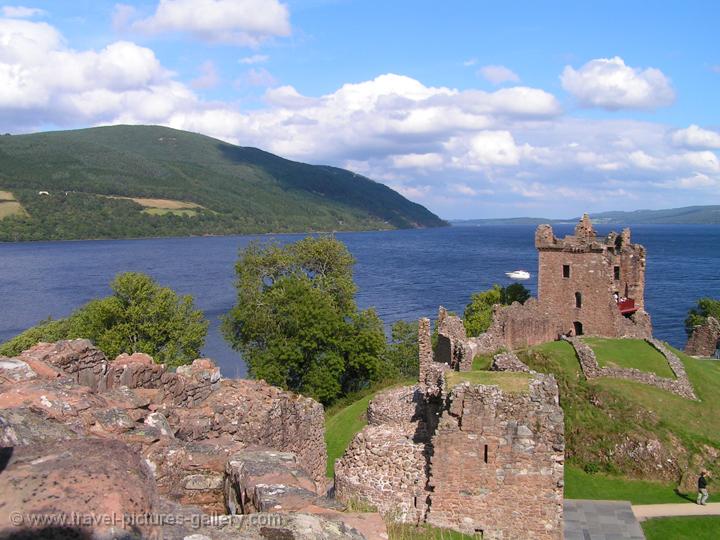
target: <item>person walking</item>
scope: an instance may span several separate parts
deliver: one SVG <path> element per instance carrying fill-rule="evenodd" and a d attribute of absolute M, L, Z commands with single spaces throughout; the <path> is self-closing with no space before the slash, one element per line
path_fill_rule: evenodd
<path fill-rule="evenodd" d="M 703 470 L 700 475 L 698 479 L 698 489 L 697 504 L 701 505 L 705 505 L 709 495 L 707 488 L 707 471 Z"/>

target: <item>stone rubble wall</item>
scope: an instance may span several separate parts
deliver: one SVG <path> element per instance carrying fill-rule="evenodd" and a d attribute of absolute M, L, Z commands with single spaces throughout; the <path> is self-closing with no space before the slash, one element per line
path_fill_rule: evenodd
<path fill-rule="evenodd" d="M 676 394 L 687 399 L 697 400 L 694 390 L 687 376 L 680 359 L 659 341 L 653 338 L 645 340 L 664 356 L 676 376 L 676 379 L 661 377 L 654 373 L 642 371 L 634 368 L 602 367 L 598 364 L 594 351 L 578 337 L 562 337 L 565 341 L 569 342 L 574 348 L 582 370 L 586 378 L 611 377 L 631 380 L 656 387 Z"/>
<path fill-rule="evenodd" d="M 528 366 L 521 361 L 514 353 L 508 352 L 507 352 L 494 355 L 491 367 L 492 372 L 493 371 L 531 372 Z"/>
<path fill-rule="evenodd" d="M 393 425 L 368 425 L 357 434 L 341 459 L 335 463 L 335 493 L 338 500 L 347 503 L 357 502 L 372 505 L 385 517 L 401 522 L 416 523 L 421 522 L 426 512 L 427 456 L 426 444 L 419 442 L 413 442 L 413 436 Z"/>
<path fill-rule="evenodd" d="M 436 362 L 447 364 L 453 369 L 461 371 L 467 371 L 471 369 L 473 360 L 476 353 L 476 347 L 472 341 L 468 339 L 462 319 L 454 315 L 450 315 L 444 307 L 440 306 L 438 317 L 438 342 L 435 357 Z"/>
<path fill-rule="evenodd" d="M 441 527 L 448 527 L 471 534 L 482 531 L 485 539 L 529 538 L 546 539 L 562 539 L 563 472 L 564 460 L 564 427 L 562 410 L 559 406 L 557 385 L 553 377 L 536 374 L 529 384 L 529 393 L 507 394 L 495 386 L 472 385 L 464 383 L 453 388 L 449 395 L 449 405 L 443 413 L 433 439 L 429 483 L 431 497 L 426 518 L 428 523 Z"/>
<path fill-rule="evenodd" d="M 710 357 L 714 355 L 716 351 L 720 346 L 720 321 L 713 317 L 708 317 L 704 324 L 695 327 L 685 347 L 685 352 L 689 355 L 693 356 Z"/>

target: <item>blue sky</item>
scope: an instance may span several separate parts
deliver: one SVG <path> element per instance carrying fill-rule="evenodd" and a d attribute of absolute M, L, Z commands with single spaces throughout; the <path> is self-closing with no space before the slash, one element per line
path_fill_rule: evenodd
<path fill-rule="evenodd" d="M 160 124 L 205 133 L 237 144 L 257 146 L 292 159 L 346 167 L 387 184 L 446 218 L 513 216 L 567 217 L 586 211 L 720 204 L 720 42 L 717 38 L 720 2 L 515 2 L 445 1 L 219 0 L 77 1 L 0 2 L 0 130 L 16 133 L 122 123 Z"/>

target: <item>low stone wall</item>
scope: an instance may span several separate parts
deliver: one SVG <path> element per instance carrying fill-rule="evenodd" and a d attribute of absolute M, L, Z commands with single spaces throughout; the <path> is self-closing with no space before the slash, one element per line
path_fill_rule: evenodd
<path fill-rule="evenodd" d="M 528 372 L 532 371 L 513 353 L 509 352 L 494 355 L 491 370 L 496 371 Z"/>
<path fill-rule="evenodd" d="M 709 357 L 713 356 L 720 345 L 720 321 L 713 317 L 708 317 L 705 323 L 694 328 L 685 348 L 686 353 L 693 356 L 698 356 Z"/>
<path fill-rule="evenodd" d="M 681 361 L 659 341 L 653 338 L 645 340 L 664 356 L 677 378 L 673 379 L 661 377 L 654 373 L 642 371 L 634 368 L 600 367 L 593 350 L 578 337 L 562 337 L 573 346 L 583 372 L 587 379 L 605 376 L 630 380 L 650 385 L 676 394 L 687 399 L 697 400 L 694 390 L 686 374 Z"/>
<path fill-rule="evenodd" d="M 335 463 L 335 491 L 337 499 L 348 504 L 355 501 L 372 505 L 383 515 L 397 521 L 415 523 L 422 521 L 426 510 L 427 459 L 425 443 L 415 443 L 411 436 L 393 426 L 368 425 L 357 434 L 341 459 Z"/>

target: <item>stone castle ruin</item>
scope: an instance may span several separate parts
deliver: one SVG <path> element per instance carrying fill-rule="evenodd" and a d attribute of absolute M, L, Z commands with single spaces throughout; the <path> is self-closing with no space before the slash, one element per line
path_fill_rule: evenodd
<path fill-rule="evenodd" d="M 477 353 L 491 354 L 501 348 L 513 350 L 556 340 L 563 336 L 591 335 L 615 338 L 652 338 L 651 316 L 644 310 L 644 291 L 646 258 L 644 246 L 631 243 L 630 230 L 626 229 L 620 234 L 613 232 L 599 239 L 586 213 L 576 227 L 573 235 L 560 239 L 555 236 L 551 225 L 539 225 L 535 234 L 535 245 L 538 251 L 538 298 L 529 300 L 523 305 L 516 303 L 510 306 L 495 306 L 491 327 L 483 335 L 469 339 Z"/>
<path fill-rule="evenodd" d="M 586 213 L 575 229 L 575 234 L 559 239 L 555 237 L 551 225 L 540 225 L 536 231 L 535 244 L 539 254 L 538 283 L 538 295 L 540 307 L 557 324 L 561 335 L 595 335 L 607 337 L 631 337 L 642 338 L 651 337 L 652 331 L 649 315 L 644 311 L 644 295 L 646 256 L 644 246 L 631 243 L 630 229 L 624 229 L 620 235 L 612 231 L 606 238 L 598 238 L 589 218 Z"/>
<path fill-rule="evenodd" d="M 563 413 L 558 401 L 558 388 L 553 376 L 531 372 L 515 357 L 514 372 L 493 374 L 496 378 L 486 384 L 462 377 L 470 368 L 472 347 L 458 337 L 463 334 L 462 321 L 441 310 L 438 354 L 433 356 L 429 319 L 421 319 L 419 327 L 420 363 L 420 382 L 414 386 L 390 389 L 376 395 L 368 406 L 368 424 L 354 439 L 343 457 L 336 462 L 335 495 L 343 502 L 359 500 L 374 506 L 385 516 L 402 522 L 427 523 L 472 534 L 481 533 L 485 539 L 535 538 L 540 539 L 562 539 L 564 439 Z M 452 367 L 444 361 L 454 359 Z"/>

